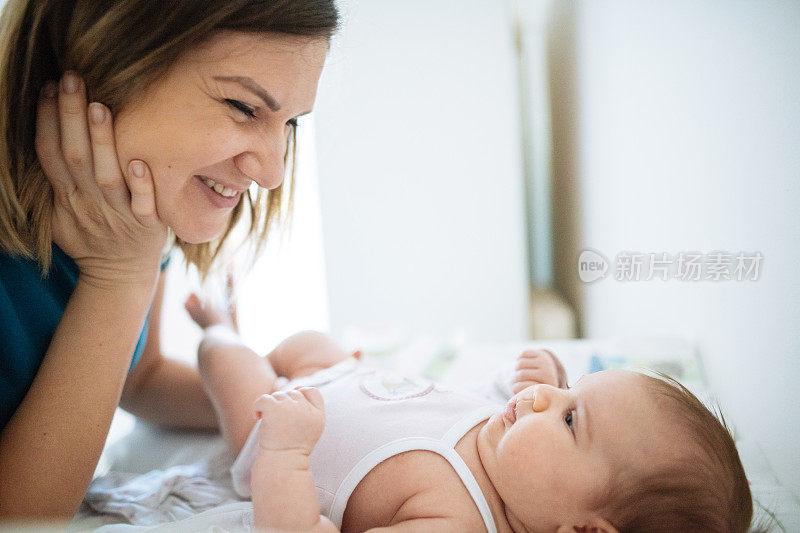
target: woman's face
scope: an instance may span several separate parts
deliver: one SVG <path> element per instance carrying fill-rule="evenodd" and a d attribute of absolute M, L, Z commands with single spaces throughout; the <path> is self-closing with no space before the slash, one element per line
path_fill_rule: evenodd
<path fill-rule="evenodd" d="M 328 44 L 327 40 L 275 34 L 250 34 L 238 32 L 223 32 L 178 60 L 169 71 L 119 112 L 115 118 L 115 133 L 120 164 L 126 173 L 130 159 L 141 159 L 148 164 L 153 174 L 157 209 L 160 217 L 182 240 L 192 243 L 206 242 L 221 234 L 227 226 L 231 212 L 254 180 L 262 188 L 272 189 L 281 184 L 284 176 L 284 158 L 293 120 L 312 110 Z"/>

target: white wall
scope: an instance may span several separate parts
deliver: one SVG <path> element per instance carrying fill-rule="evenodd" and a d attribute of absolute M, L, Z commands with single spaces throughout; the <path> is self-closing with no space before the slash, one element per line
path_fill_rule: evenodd
<path fill-rule="evenodd" d="M 654 2 L 595 0 L 556 4 L 551 27 L 551 54 L 557 210 L 561 213 L 555 229 L 564 236 L 559 252 L 561 284 L 583 312 L 584 335 L 601 337 L 635 334 L 682 334 L 695 338 L 724 411 L 740 435 L 758 439 L 783 482 L 800 494 L 800 455 L 797 444 L 800 410 L 800 215 L 800 3 L 792 1 L 671 0 Z M 588 245 L 612 259 L 619 251 L 666 252 L 718 250 L 760 252 L 765 256 L 761 278 L 754 282 L 618 282 L 610 278 L 585 287 L 577 281 L 577 250 Z"/>
<path fill-rule="evenodd" d="M 317 136 L 323 230 L 332 330 L 340 334 L 350 326 L 394 326 L 410 334 L 449 335 L 462 328 L 473 339 L 522 339 L 526 333 L 527 290 L 519 131 L 511 26 L 508 13 L 497 0 L 398 0 L 342 2 L 346 23 L 324 73 L 317 104 Z"/>

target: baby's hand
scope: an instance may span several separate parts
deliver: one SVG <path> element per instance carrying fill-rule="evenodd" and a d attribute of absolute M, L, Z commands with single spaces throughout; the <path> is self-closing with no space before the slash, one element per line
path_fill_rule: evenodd
<path fill-rule="evenodd" d="M 567 385 L 567 378 L 565 370 L 559 360 L 548 350 L 538 349 L 540 350 L 526 350 L 518 357 L 513 380 L 512 390 L 515 395 L 531 385 L 546 384 L 565 389 Z"/>
<path fill-rule="evenodd" d="M 262 395 L 254 404 L 255 415 L 262 420 L 258 433 L 259 449 L 266 451 L 297 450 L 309 455 L 323 432 L 325 420 L 323 398 L 318 389 L 311 387 L 302 388 Z"/>

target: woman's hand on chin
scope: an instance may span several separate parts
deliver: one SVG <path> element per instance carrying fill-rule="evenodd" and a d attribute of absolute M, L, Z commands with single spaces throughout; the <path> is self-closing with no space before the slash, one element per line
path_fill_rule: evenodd
<path fill-rule="evenodd" d="M 83 279 L 103 287 L 115 287 L 121 284 L 154 284 L 158 274 L 160 255 L 167 239 L 167 228 L 156 212 L 153 178 L 149 167 L 142 161 L 132 160 L 126 172 L 120 170 L 114 136 L 113 121 L 110 110 L 98 102 L 87 106 L 84 83 L 73 73 L 66 73 L 60 84 L 49 82 L 42 91 L 37 114 L 36 149 L 40 164 L 54 190 L 53 241 L 75 260 Z"/>

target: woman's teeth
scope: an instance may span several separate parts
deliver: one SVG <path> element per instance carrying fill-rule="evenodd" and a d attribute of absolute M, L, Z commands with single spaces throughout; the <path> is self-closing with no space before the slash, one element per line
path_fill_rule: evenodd
<path fill-rule="evenodd" d="M 227 197 L 232 197 L 236 195 L 237 191 L 233 190 L 215 182 L 209 178 L 203 176 L 202 181 L 210 188 L 221 195 Z"/>

